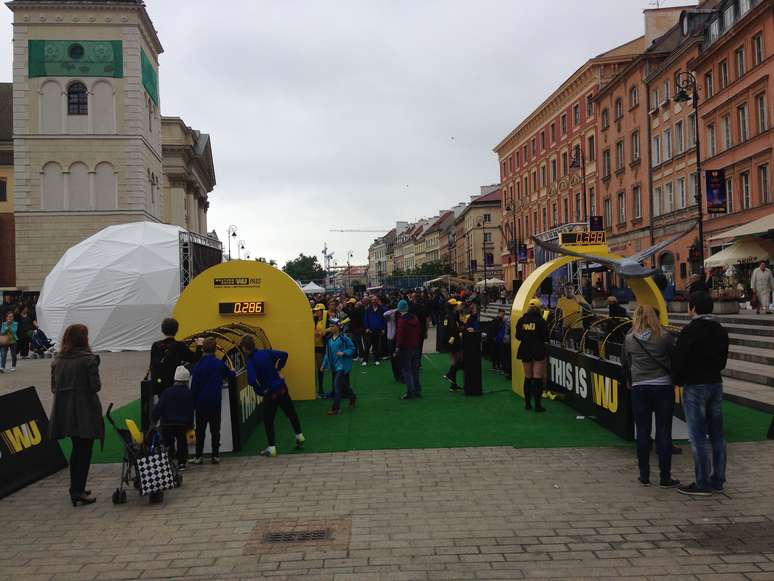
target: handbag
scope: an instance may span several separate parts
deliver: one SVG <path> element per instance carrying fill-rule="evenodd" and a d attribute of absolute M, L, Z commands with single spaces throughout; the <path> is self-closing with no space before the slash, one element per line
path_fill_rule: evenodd
<path fill-rule="evenodd" d="M 138 458 L 137 462 L 137 466 L 140 482 L 140 494 L 143 496 L 153 493 L 175 488 L 176 484 L 172 469 L 168 455 L 164 449 L 160 448 L 157 452 Z"/>

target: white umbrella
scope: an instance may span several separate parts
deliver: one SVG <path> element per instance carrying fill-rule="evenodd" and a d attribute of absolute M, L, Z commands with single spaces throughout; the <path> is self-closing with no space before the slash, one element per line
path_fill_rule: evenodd
<path fill-rule="evenodd" d="M 321 287 L 312 281 L 301 287 L 305 294 L 314 294 L 321 293 L 325 292 L 325 288 Z"/>
<path fill-rule="evenodd" d="M 505 286 L 506 282 L 498 278 L 487 278 L 486 280 L 482 279 L 474 285 L 478 287 L 483 287 L 486 282 L 486 286 Z"/>
<path fill-rule="evenodd" d="M 712 268 L 717 267 L 730 266 L 738 264 L 753 264 L 764 260 L 769 261 L 774 254 L 774 241 L 766 239 L 756 238 L 746 238 L 738 241 L 721 251 L 711 256 L 705 260 L 705 267 Z"/>

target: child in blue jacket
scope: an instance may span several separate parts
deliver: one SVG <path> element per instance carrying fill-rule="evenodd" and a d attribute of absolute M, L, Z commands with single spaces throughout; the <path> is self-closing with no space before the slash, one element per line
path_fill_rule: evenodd
<path fill-rule="evenodd" d="M 179 471 L 185 471 L 188 456 L 187 433 L 194 426 L 194 412 L 193 403 L 189 389 L 190 373 L 183 365 L 176 367 L 173 385 L 163 391 L 152 412 L 152 418 L 154 422 L 160 421 L 162 438 L 169 451 L 170 460 L 176 456 Z"/>
<path fill-rule="evenodd" d="M 355 351 L 355 347 L 350 338 L 341 333 L 341 323 L 336 319 L 329 319 L 331 335 L 326 345 L 326 350 L 320 371 L 331 368 L 334 374 L 334 400 L 332 408 L 328 411 L 328 415 L 337 415 L 341 412 L 340 403 L 343 396 L 349 397 L 350 407 L 355 407 L 357 397 L 350 385 L 350 372 L 352 368 Z"/>
<path fill-rule="evenodd" d="M 210 337 L 205 339 L 202 345 L 203 356 L 193 369 L 191 384 L 191 393 L 196 413 L 196 455 L 191 464 L 201 464 L 203 453 L 206 430 L 208 425 L 211 433 L 212 463 L 219 464 L 220 429 L 221 425 L 222 391 L 225 380 L 230 377 L 234 377 L 234 372 L 227 367 L 224 361 L 216 357 L 215 353 L 217 345 L 215 339 Z"/>
<path fill-rule="evenodd" d="M 289 353 L 276 350 L 255 348 L 255 337 L 249 334 L 242 337 L 239 345 L 245 357 L 248 381 L 258 396 L 262 397 L 263 421 L 267 437 L 268 445 L 260 454 L 271 458 L 277 456 L 274 422 L 277 408 L 281 408 L 292 425 L 295 434 L 296 448 L 300 448 L 305 441 L 298 416 L 295 410 L 284 379 L 278 372 L 286 365 Z"/>

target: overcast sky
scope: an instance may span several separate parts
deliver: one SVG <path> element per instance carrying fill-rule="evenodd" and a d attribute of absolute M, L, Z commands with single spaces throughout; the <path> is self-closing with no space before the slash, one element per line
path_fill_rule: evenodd
<path fill-rule="evenodd" d="M 218 184 L 210 196 L 209 226 L 225 241 L 227 226 L 234 224 L 252 257 L 264 256 L 282 263 L 302 252 L 320 257 L 325 241 L 342 265 L 350 248 L 354 253 L 353 264 L 366 263 L 368 245 L 377 234 L 333 234 L 330 229 L 388 229 L 397 221 L 430 216 L 477 193 L 480 185 L 498 183 L 498 164 L 492 148 L 585 60 L 643 34 L 643 9 L 655 4 L 649 0 L 348 0 L 145 0 L 165 50 L 160 59 L 160 88 L 163 115 L 181 116 L 189 126 L 211 134 Z M 11 12 L 3 8 L 0 62 L 3 80 L 11 80 Z"/>

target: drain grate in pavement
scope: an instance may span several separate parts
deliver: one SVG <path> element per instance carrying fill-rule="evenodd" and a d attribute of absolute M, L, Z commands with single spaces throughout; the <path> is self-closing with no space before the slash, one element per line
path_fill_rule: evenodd
<path fill-rule="evenodd" d="M 277 532 L 269 532 L 264 535 L 263 542 L 268 543 L 291 543 L 329 540 L 333 532 L 329 529 L 318 529 L 316 530 L 297 531 Z"/>
<path fill-rule="evenodd" d="M 349 549 L 352 524 L 350 516 L 329 518 L 303 518 L 269 519 L 257 521 L 255 526 L 245 544 L 243 551 L 243 555 L 255 555 L 303 550 L 319 551 L 345 551 Z"/>

